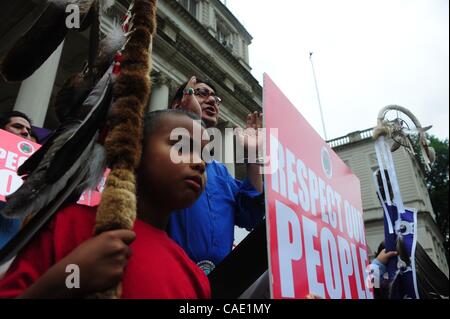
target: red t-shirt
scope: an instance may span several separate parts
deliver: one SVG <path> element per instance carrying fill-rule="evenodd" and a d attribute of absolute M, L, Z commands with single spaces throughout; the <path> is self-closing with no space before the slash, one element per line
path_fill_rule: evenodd
<path fill-rule="evenodd" d="M 136 239 L 130 246 L 133 253 L 129 260 L 123 276 L 122 287 L 122 298 L 145 299 L 185 299 L 210 298 L 210 289 L 208 279 L 203 272 L 166 233 L 138 220 L 133 229 L 136 234 Z M 95 220 L 95 208 L 76 205 L 67 207 L 58 213 L 18 255 L 5 276 L 0 282 L 0 298 L 13 298 L 19 296 L 53 265 L 62 259 L 83 242 L 92 237 Z"/>

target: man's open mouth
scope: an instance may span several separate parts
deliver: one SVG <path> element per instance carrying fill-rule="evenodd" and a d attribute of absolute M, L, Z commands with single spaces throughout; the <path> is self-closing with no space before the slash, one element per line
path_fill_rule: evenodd
<path fill-rule="evenodd" d="M 215 116 L 217 113 L 214 107 L 210 106 L 211 107 L 207 107 L 202 110 L 208 115 L 211 116 Z"/>

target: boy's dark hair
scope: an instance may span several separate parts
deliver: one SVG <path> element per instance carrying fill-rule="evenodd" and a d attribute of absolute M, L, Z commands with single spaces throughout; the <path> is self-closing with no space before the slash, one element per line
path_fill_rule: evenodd
<path fill-rule="evenodd" d="M 144 118 L 143 129 L 143 149 L 145 149 L 149 136 L 153 134 L 156 130 L 158 126 L 159 121 L 165 116 L 171 114 L 183 115 L 188 117 L 201 123 L 202 127 L 206 127 L 204 123 L 199 116 L 193 113 L 184 110 L 178 109 L 167 109 L 163 110 L 155 111 L 145 114 Z"/>
<path fill-rule="evenodd" d="M 8 112 L 2 113 L 0 116 L 0 129 L 4 129 L 9 122 L 12 117 L 20 117 L 25 119 L 26 120 L 32 125 L 32 122 L 30 118 L 25 114 L 19 111 L 10 111 Z"/>
<path fill-rule="evenodd" d="M 189 81 L 186 81 L 178 88 L 174 96 L 169 105 L 169 108 L 171 108 L 176 101 L 181 101 L 182 98 L 184 93 L 184 90 Z M 202 83 L 208 85 L 215 93 L 217 96 L 217 91 L 215 87 L 208 81 L 201 79 L 197 78 L 196 81 L 197 85 L 198 84 Z"/>

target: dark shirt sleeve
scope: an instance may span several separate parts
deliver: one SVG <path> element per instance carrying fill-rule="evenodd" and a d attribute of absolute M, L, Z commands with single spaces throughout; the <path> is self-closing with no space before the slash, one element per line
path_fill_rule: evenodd
<path fill-rule="evenodd" d="M 250 231 L 259 224 L 259 223 L 265 216 L 264 194 L 257 191 L 253 186 L 248 179 L 241 181 L 238 180 L 229 175 L 229 182 L 235 191 L 235 198 L 236 202 L 235 211 L 235 225 L 239 227 L 244 228 Z"/>
<path fill-rule="evenodd" d="M 40 232 L 16 257 L 2 280 L 0 280 L 0 298 L 16 298 L 22 294 L 43 274 L 54 264 L 53 244 L 54 240 L 54 227 L 55 223 L 53 220 L 43 228 Z"/>
<path fill-rule="evenodd" d="M 19 230 L 21 224 L 21 220 L 17 219 L 10 219 L 4 218 L 1 214 L 0 217 L 0 249 L 4 247 L 14 236 Z"/>

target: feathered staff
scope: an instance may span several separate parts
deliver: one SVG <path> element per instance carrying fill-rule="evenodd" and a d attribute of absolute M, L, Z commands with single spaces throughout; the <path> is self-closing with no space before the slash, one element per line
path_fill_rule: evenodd
<path fill-rule="evenodd" d="M 156 28 L 156 0 L 135 0 L 130 7 L 124 27 L 127 34 L 126 45 L 122 46 L 120 40 L 99 54 L 93 54 L 87 69 L 83 72 L 72 76 L 64 85 L 57 98 L 57 113 L 63 124 L 45 145 L 20 167 L 19 174 L 30 174 L 23 186 L 8 199 L 7 205 L 2 213 L 8 217 L 22 217 L 27 214 L 36 215 L 0 253 L 0 263 L 8 260 L 29 241 L 36 232 L 68 198 L 76 202 L 83 188 L 94 185 L 104 164 L 102 148 L 97 142 L 101 131 L 105 131 L 104 119 L 110 113 L 107 125 L 109 129 L 105 143 L 108 164 L 112 170 L 108 178 L 97 215 L 95 234 L 114 229 L 132 229 L 136 215 L 136 190 L 134 171 L 139 162 L 141 151 L 142 117 L 150 92 L 151 44 Z M 120 296 L 120 291 L 112 290 L 96 296 L 100 298 L 115 298 Z M 91 33 L 91 43 L 95 47 L 99 23 L 95 23 Z M 117 46 L 124 49 L 116 54 L 113 66 L 106 70 L 111 61 L 111 52 L 117 51 Z M 114 104 L 110 110 L 112 82 Z M 93 7 L 98 9 L 97 3 Z"/>
<path fill-rule="evenodd" d="M 416 277 L 415 258 L 415 251 L 417 235 L 417 217 L 416 210 L 404 206 L 395 168 L 392 154 L 403 145 L 410 153 L 415 154 L 408 136 L 414 132 L 419 132 L 419 141 L 425 165 L 430 170 L 430 164 L 435 160 L 434 151 L 428 144 L 425 133 L 431 126 L 423 128 L 417 118 L 406 108 L 396 105 L 391 105 L 382 109 L 379 113 L 377 121 L 377 126 L 374 131 L 375 148 L 379 169 L 373 176 L 374 184 L 384 212 L 385 242 L 386 251 L 397 251 L 398 255 L 389 259 L 387 266 L 387 271 L 389 275 L 389 295 L 391 299 L 408 298 L 420 298 Z M 397 117 L 392 121 L 386 120 L 388 111 L 394 111 Z M 393 139 L 394 143 L 390 148 L 384 137 Z M 416 128 L 410 128 L 405 120 L 411 121 Z"/>
<path fill-rule="evenodd" d="M 8 217 L 23 217 L 27 215 L 34 215 L 59 196 L 68 185 L 68 181 L 75 175 L 80 175 L 83 169 L 90 167 L 84 182 L 76 186 L 79 192 L 73 193 L 75 197 L 83 191 L 83 187 L 95 186 L 97 182 L 97 177 L 102 175 L 105 164 L 102 147 L 96 141 L 96 137 L 104 124 L 110 106 L 112 89 L 111 72 L 106 72 L 115 54 L 124 44 L 125 36 L 116 36 L 114 31 L 99 43 L 91 44 L 92 57 L 84 71 L 69 78 L 57 95 L 55 107 L 62 123 L 49 140 L 19 168 L 18 175 L 28 175 L 25 183 L 13 194 L 8 197 L 8 202 L 2 213 Z M 91 37 L 99 32 L 99 25 L 96 21 L 91 29 Z M 98 1 L 94 5 L 96 20 L 100 20 Z M 115 41 L 110 41 L 112 36 Z M 103 8 L 102 12 L 107 9 Z"/>
<path fill-rule="evenodd" d="M 106 153 L 100 139 L 112 101 L 112 85 L 114 76 L 112 72 L 112 63 L 116 52 L 125 45 L 125 35 L 120 26 L 116 26 L 107 36 L 98 43 L 100 31 L 100 16 L 114 3 L 110 1 L 101 3 L 97 0 L 93 6 L 95 18 L 91 27 L 90 56 L 88 64 L 83 71 L 70 77 L 57 95 L 55 107 L 59 118 L 62 123 L 49 140 L 18 169 L 18 175 L 27 175 L 25 182 L 17 191 L 8 197 L 7 203 L 1 212 L 5 217 L 14 218 L 22 218 L 26 217 L 29 222 L 0 252 L 0 264 L 12 258 L 52 216 L 62 204 L 69 202 L 76 202 L 83 191 L 95 187 L 103 174 L 106 164 Z"/>
<path fill-rule="evenodd" d="M 112 107 L 108 125 L 110 129 L 105 142 L 108 163 L 111 170 L 104 189 L 100 205 L 97 211 L 95 230 L 95 234 L 114 229 L 132 229 L 136 216 L 136 185 L 135 172 L 140 160 L 142 148 L 142 125 L 144 109 L 150 94 L 151 48 L 153 36 L 156 30 L 156 0 L 135 0 L 129 11 L 128 20 L 125 25 L 129 33 L 125 47 L 117 59 L 120 64 L 120 72 L 116 80 L 113 93 L 115 102 Z M 97 294 L 97 298 L 118 298 L 121 294 L 120 284 L 119 287 L 106 292 Z"/>

